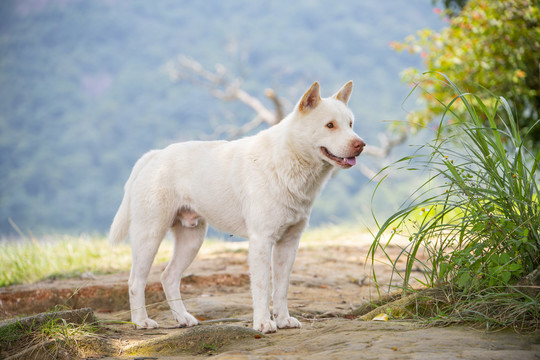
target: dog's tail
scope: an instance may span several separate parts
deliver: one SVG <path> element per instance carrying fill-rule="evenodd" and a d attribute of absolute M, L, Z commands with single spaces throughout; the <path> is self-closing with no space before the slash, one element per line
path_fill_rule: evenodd
<path fill-rule="evenodd" d="M 152 160 L 158 151 L 159 150 L 152 150 L 141 157 L 136 163 L 124 187 L 124 196 L 110 228 L 108 239 L 112 243 L 118 243 L 124 240 L 128 236 L 130 224 L 130 199 L 132 184 L 139 174 L 142 169 Z"/>

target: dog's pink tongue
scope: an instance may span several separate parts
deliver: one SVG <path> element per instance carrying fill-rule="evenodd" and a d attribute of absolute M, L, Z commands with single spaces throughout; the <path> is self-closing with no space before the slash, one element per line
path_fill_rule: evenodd
<path fill-rule="evenodd" d="M 352 166 L 354 166 L 356 163 L 356 158 L 354 157 L 348 157 L 350 158 L 345 158 L 346 163 Z"/>

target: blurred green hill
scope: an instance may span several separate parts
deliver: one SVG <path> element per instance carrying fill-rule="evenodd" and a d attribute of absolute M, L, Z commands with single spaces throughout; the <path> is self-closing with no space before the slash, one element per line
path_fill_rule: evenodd
<path fill-rule="evenodd" d="M 350 105 L 356 115 L 356 130 L 369 144 L 377 143 L 377 134 L 386 129 L 385 121 L 405 118 L 402 103 L 409 90 L 400 80 L 399 74 L 405 67 L 421 65 L 411 56 L 395 53 L 388 45 L 389 41 L 399 40 L 423 27 L 440 28 L 442 21 L 434 12 L 430 0 L 390 1 L 193 1 L 159 0 L 2 0 L 0 8 L 0 236 L 15 233 L 12 222 L 25 232 L 106 232 L 123 195 L 123 185 L 136 159 L 150 149 L 163 147 L 172 142 L 203 138 L 219 124 L 241 124 L 251 120 L 254 114 L 241 104 L 225 103 L 213 98 L 205 88 L 189 83 L 172 83 L 163 67 L 181 54 L 195 59 L 210 69 L 219 62 L 243 78 L 243 88 L 263 100 L 265 88 L 271 87 L 293 105 L 313 81 L 320 81 L 324 96 L 330 95 L 349 79 L 356 83 Z M 357 170 L 348 170 L 332 180 L 315 206 L 311 224 L 354 220 L 370 210 L 361 197 L 363 186 L 369 180 Z M 366 157 L 365 161 L 377 167 L 377 162 Z"/>

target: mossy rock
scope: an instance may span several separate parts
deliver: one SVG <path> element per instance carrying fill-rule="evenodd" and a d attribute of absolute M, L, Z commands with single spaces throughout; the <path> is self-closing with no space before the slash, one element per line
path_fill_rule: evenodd
<path fill-rule="evenodd" d="M 228 344 L 241 342 L 250 339 L 259 339 L 262 335 L 253 329 L 239 326 L 227 325 L 213 325 L 211 326 L 199 326 L 182 330 L 156 338 L 140 342 L 123 349 L 123 353 L 127 355 L 148 355 L 152 354 L 169 355 L 173 355 L 188 352 L 186 353 L 199 354 L 209 352 L 217 352 Z"/>

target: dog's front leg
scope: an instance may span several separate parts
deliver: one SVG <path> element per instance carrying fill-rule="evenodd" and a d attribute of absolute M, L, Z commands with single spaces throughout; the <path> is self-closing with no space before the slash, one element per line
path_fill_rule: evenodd
<path fill-rule="evenodd" d="M 289 228 L 282 238 L 275 245 L 273 251 L 272 267 L 273 285 L 273 316 L 278 328 L 300 328 L 301 324 L 297 319 L 289 315 L 287 303 L 287 296 L 292 268 L 295 260 L 301 235 L 307 221 L 304 221 Z"/>
<path fill-rule="evenodd" d="M 276 331 L 276 323 L 271 320 L 269 308 L 270 304 L 270 274 L 271 264 L 270 266 L 273 242 L 266 237 L 251 236 L 250 239 L 249 253 L 248 257 L 251 277 L 251 287 L 253 303 L 253 328 L 263 333 L 271 333 Z"/>

